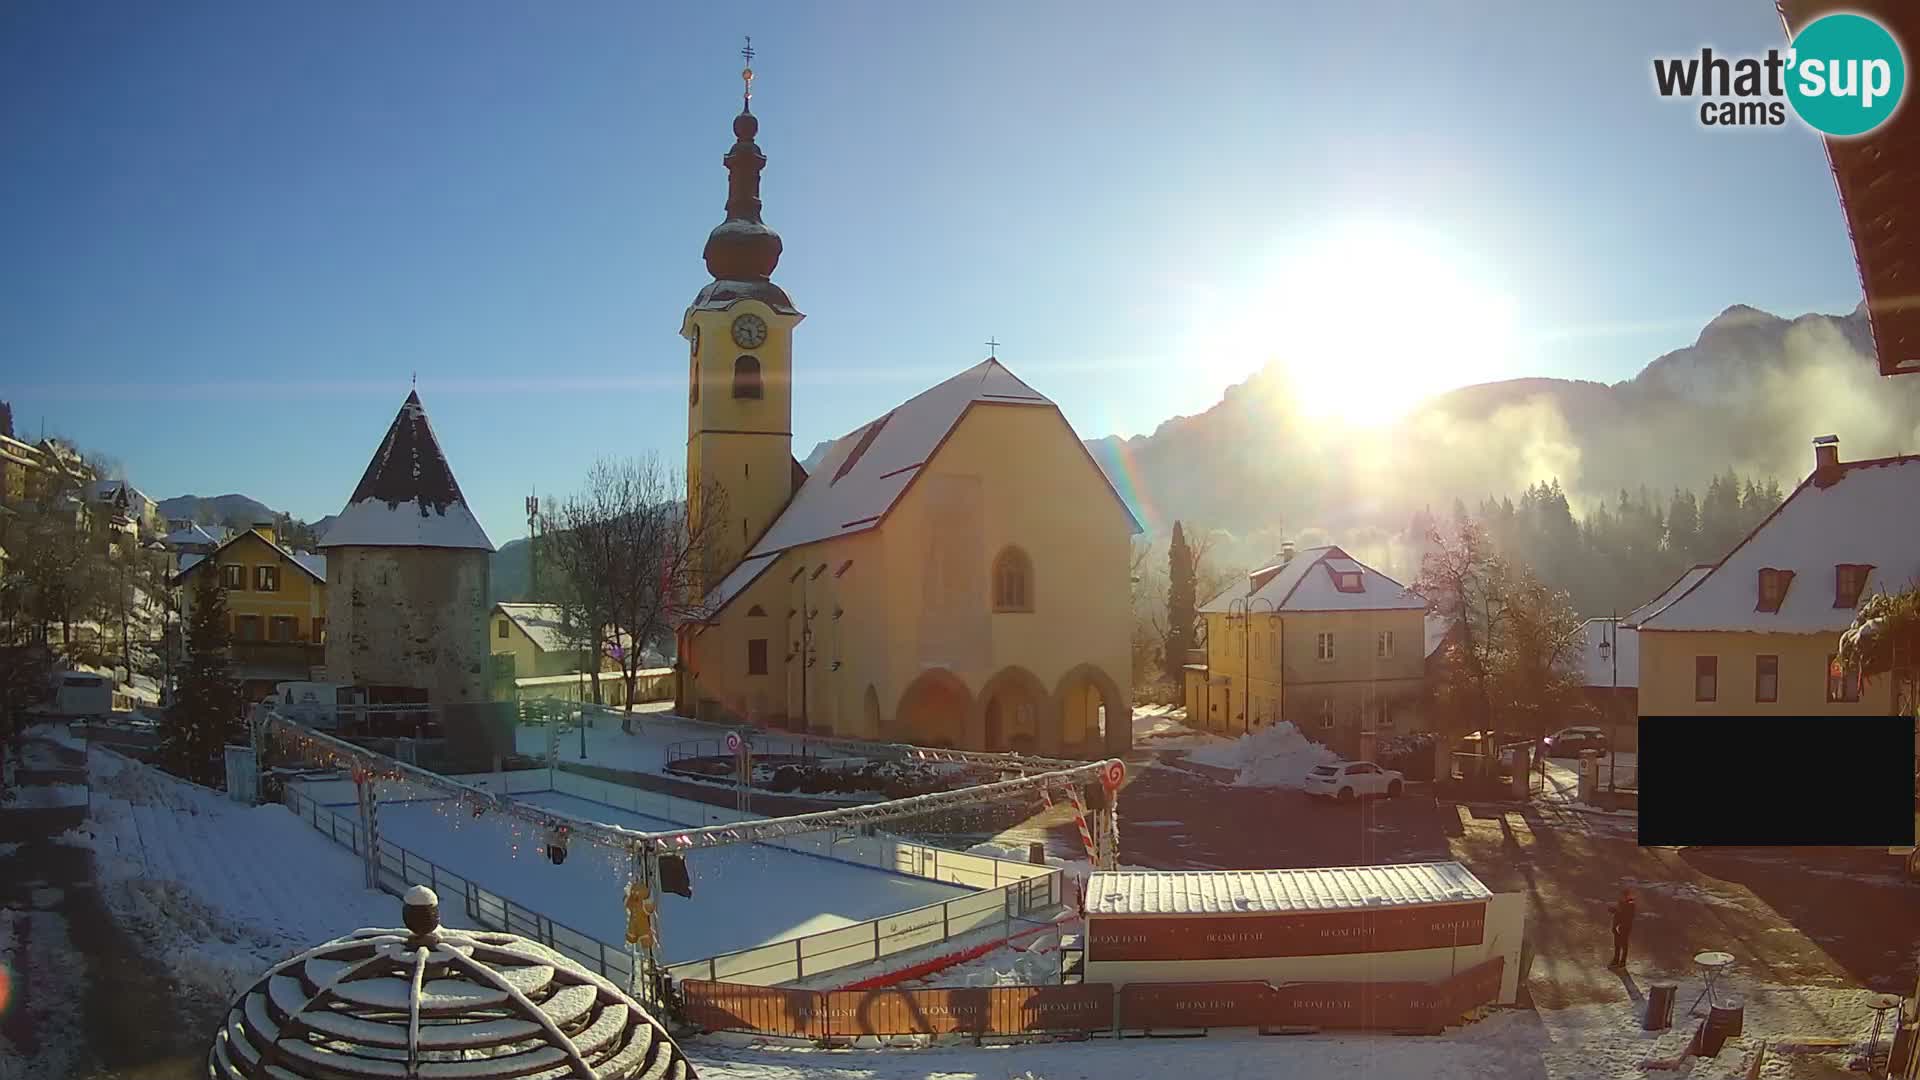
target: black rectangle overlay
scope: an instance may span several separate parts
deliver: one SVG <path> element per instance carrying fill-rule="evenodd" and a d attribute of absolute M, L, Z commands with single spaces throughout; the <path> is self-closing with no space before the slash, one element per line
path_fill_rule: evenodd
<path fill-rule="evenodd" d="M 1909 846 L 1915 843 L 1915 719 L 1909 716 L 1677 716 L 1640 718 L 1638 725 L 1639 843 L 1644 846 Z"/>

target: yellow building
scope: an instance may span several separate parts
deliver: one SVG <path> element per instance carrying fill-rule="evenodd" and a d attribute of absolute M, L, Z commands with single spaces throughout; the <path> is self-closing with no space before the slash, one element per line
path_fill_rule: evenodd
<path fill-rule="evenodd" d="M 215 573 L 226 591 L 236 675 L 250 700 L 258 700 L 271 692 L 276 682 L 310 680 L 320 664 L 327 635 L 326 557 L 280 546 L 272 524 L 260 524 L 233 535 L 208 555 L 182 555 L 181 568 L 172 580 L 181 590 L 183 623 L 189 617 L 200 578 Z"/>
<path fill-rule="evenodd" d="M 1429 640 L 1426 601 L 1389 577 L 1353 559 L 1337 546 L 1317 547 L 1295 553 L 1289 544 L 1274 563 L 1249 575 L 1200 607 L 1206 638 L 1206 663 L 1188 665 L 1185 692 L 1188 722 L 1199 729 L 1235 736 L 1284 719 L 1305 734 L 1347 755 L 1368 756 L 1373 734 L 1413 731 L 1423 693 Z"/>
<path fill-rule="evenodd" d="M 770 277 L 781 252 L 780 238 L 760 220 L 758 121 L 745 110 L 735 121 L 726 220 L 711 233 L 704 255 L 713 278 L 687 310 L 681 330 L 690 343 L 688 471 L 690 521 L 706 529 L 704 514 L 726 514 L 714 531 L 725 541 L 703 580 L 703 618 L 681 630 L 679 706 L 702 715 L 841 735 L 970 748 L 1097 756 L 1130 744 L 1130 542 L 1139 527 L 1056 405 L 990 357 L 837 440 L 811 476 L 792 458 L 792 335 L 803 316 Z"/>
<path fill-rule="evenodd" d="M 508 681 L 515 700 L 547 699 L 596 701 L 616 708 L 625 705 L 626 689 L 620 660 L 605 650 L 581 645 L 565 625 L 562 609 L 558 605 L 502 602 L 494 605 L 489 633 L 495 667 L 496 685 L 504 698 Z M 650 649 L 636 674 L 635 702 L 665 700 L 673 695 L 671 661 Z M 599 658 L 597 688 L 589 659 L 597 654 Z M 611 640 L 611 633 L 602 635 L 602 641 Z"/>
<path fill-rule="evenodd" d="M 1815 439 L 1816 468 L 1765 521 L 1711 569 L 1630 620 L 1639 632 L 1639 715 L 1887 715 L 1912 705 L 1893 702 L 1893 679 L 1881 678 L 1863 688 L 1855 678 L 1834 676 L 1829 669 L 1841 634 L 1851 623 L 1861 599 L 1879 591 L 1898 592 L 1920 578 L 1920 455 L 1841 463 L 1836 437 Z"/>

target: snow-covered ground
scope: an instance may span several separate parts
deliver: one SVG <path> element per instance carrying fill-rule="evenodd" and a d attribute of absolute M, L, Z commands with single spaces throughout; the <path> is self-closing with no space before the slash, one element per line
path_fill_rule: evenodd
<path fill-rule="evenodd" d="M 87 822 L 66 834 L 63 841 L 94 850 L 97 882 L 114 917 L 176 974 L 219 995 L 230 994 L 287 955 L 363 927 L 399 925 L 400 903 L 390 895 L 365 889 L 363 863 L 279 805 L 250 807 L 97 748 L 89 757 L 92 810 Z M 457 902 L 448 897 L 441 914 L 449 926 L 470 926 Z"/>
<path fill-rule="evenodd" d="M 1681 1059 L 1698 1021 L 1682 1014 L 1699 990 L 1698 984 L 1680 979 L 1674 1029 L 1662 1033 L 1641 1030 L 1641 1005 L 1628 1001 L 1540 1012 L 1501 1010 L 1432 1038 L 1353 1034 L 1265 1037 L 1249 1032 L 1217 1032 L 1200 1039 L 1135 1039 L 988 1047 L 950 1046 L 916 1049 L 822 1051 L 755 1046 L 739 1037 L 713 1036 L 685 1043 L 702 1076 L 719 1080 L 1028 1080 L 1110 1077 L 1185 1076 L 1303 1080 L 1340 1076 L 1373 1080 L 1633 1080 L 1666 1075 L 1701 1080 L 1743 1077 L 1761 1041 L 1833 1037 L 1849 1044 L 1821 1061 L 1837 1076 L 1863 1050 L 1872 1025 L 1867 992 L 1796 987 L 1745 988 L 1745 1035 L 1729 1042 L 1715 1059 Z M 1770 1052 L 1758 1076 L 1771 1080 L 1794 1078 L 1802 1055 Z"/>
<path fill-rule="evenodd" d="M 1133 716 L 1134 746 L 1146 749 L 1193 749 L 1203 747 L 1229 745 L 1234 741 L 1226 737 L 1200 732 L 1186 726 L 1184 708 L 1163 705 L 1137 706 Z"/>
<path fill-rule="evenodd" d="M 1201 764 L 1236 770 L 1238 786 L 1295 789 L 1301 788 L 1309 771 L 1316 766 L 1341 760 L 1332 750 L 1305 737 L 1290 722 L 1269 725 L 1237 739 L 1199 747 L 1189 752 L 1188 759 Z"/>
<path fill-rule="evenodd" d="M 634 771 L 658 773 L 664 772 L 665 750 L 670 743 L 694 739 L 714 740 L 724 737 L 720 730 L 710 725 L 688 722 L 668 714 L 672 702 L 654 702 L 635 705 L 633 734 L 624 733 L 619 715 L 595 711 L 590 726 L 585 729 L 587 754 L 581 759 L 581 730 L 570 725 L 556 737 L 558 760 Z M 523 754 L 542 759 L 548 754 L 549 724 L 522 724 L 517 728 L 516 749 Z"/>
<path fill-rule="evenodd" d="M 35 991 L 27 1007 L 26 1025 L 40 1046 L 31 1057 L 11 1042 L 0 1028 L 0 1078 L 66 1077 L 79 1056 L 80 1024 L 79 1007 L 88 987 L 84 968 L 73 963 L 67 920 L 53 911 L 0 909 L 0 1016 L 12 1005 L 11 988 L 15 979 L 30 982 Z"/>
<path fill-rule="evenodd" d="M 670 895 L 660 899 L 664 959 L 678 963 L 820 932 L 970 894 L 972 890 L 756 843 L 697 850 L 686 857 L 695 895 L 691 899 Z M 540 849 L 545 840 L 517 821 L 497 816 L 474 818 L 451 799 L 382 803 L 379 820 L 381 837 L 577 931 L 611 944 L 624 941 L 624 889 L 631 869 L 625 857 L 588 844 L 572 844 L 565 863 L 553 866 Z M 672 830 L 676 824 L 561 793 L 543 792 L 515 798 L 575 816 L 644 831 Z M 333 808 L 351 817 L 352 804 Z"/>

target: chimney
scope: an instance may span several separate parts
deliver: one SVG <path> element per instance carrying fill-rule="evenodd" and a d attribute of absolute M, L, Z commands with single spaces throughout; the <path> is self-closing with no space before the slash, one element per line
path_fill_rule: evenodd
<path fill-rule="evenodd" d="M 277 544 L 276 528 L 274 522 L 269 519 L 254 522 L 251 530 L 261 535 L 271 544 Z"/>
<path fill-rule="evenodd" d="M 1838 436 L 1829 434 L 1817 437 L 1813 441 L 1816 465 L 1813 478 L 1816 486 L 1827 487 L 1837 480 L 1840 470 L 1840 463 L 1838 453 Z"/>
<path fill-rule="evenodd" d="M 1295 554 L 1295 544 L 1291 540 L 1282 542 L 1280 556 L 1280 561 L 1283 566 L 1291 562 Z"/>

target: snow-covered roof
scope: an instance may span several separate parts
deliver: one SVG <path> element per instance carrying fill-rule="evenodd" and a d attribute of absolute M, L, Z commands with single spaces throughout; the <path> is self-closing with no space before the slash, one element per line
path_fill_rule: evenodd
<path fill-rule="evenodd" d="M 200 545 L 212 547 L 221 541 L 197 523 L 189 523 L 185 526 L 166 535 L 162 542 L 168 546 L 179 547 Z"/>
<path fill-rule="evenodd" d="M 1199 871 L 1144 871 L 1094 872 L 1086 889 L 1086 914 L 1091 915 L 1182 915 L 1308 912 L 1399 907 L 1486 901 L 1492 892 L 1459 862 L 1442 862 L 1333 868 Z"/>
<path fill-rule="evenodd" d="M 836 440 L 785 509 L 738 566 L 707 594 L 705 609 L 716 614 L 784 551 L 798 546 L 858 533 L 878 526 L 970 408 L 979 403 L 1057 408 L 1054 403 L 1012 374 L 995 359 L 990 358 L 913 397 L 877 419 Z M 1088 464 L 1107 482 L 1089 454 Z"/>
<path fill-rule="evenodd" d="M 408 396 L 348 502 L 319 543 L 320 547 L 372 546 L 474 549 L 491 552 L 495 549 L 467 505 L 433 431 L 416 391 Z"/>
<path fill-rule="evenodd" d="M 1612 618 L 1593 618 L 1583 622 L 1579 668 L 1585 686 L 1597 688 L 1637 688 L 1638 641 L 1636 630 L 1626 625 L 1624 618 L 1616 628 Z M 1613 647 L 1603 658 L 1600 647 L 1603 642 L 1611 642 Z"/>
<path fill-rule="evenodd" d="M 1257 613 L 1264 612 L 1268 603 L 1277 612 L 1361 611 L 1366 610 L 1426 610 L 1426 600 L 1391 578 L 1355 560 L 1337 546 L 1322 546 L 1299 551 L 1290 562 L 1277 563 L 1256 572 L 1243 581 L 1235 582 L 1200 608 L 1203 613 L 1229 614 L 1241 611 L 1239 602 L 1245 600 Z M 1337 578 L 1339 574 L 1359 574 L 1360 591 L 1341 591 Z"/>
<path fill-rule="evenodd" d="M 1454 625 L 1454 621 L 1445 616 L 1430 613 L 1425 616 L 1424 625 L 1425 633 L 1424 656 L 1430 658 L 1441 648 Z"/>
<path fill-rule="evenodd" d="M 1653 599 L 1632 610 L 1622 617 L 1622 624 L 1630 628 L 1636 626 L 1641 618 L 1658 610 L 1688 590 L 1712 569 L 1712 564 L 1697 564 L 1689 569 Z"/>
<path fill-rule="evenodd" d="M 217 558 L 220 552 L 247 536 L 252 536 L 277 551 L 282 557 L 296 565 L 322 584 L 326 581 L 326 556 L 301 550 L 291 550 L 283 546 L 269 542 L 263 534 L 252 530 L 235 532 L 222 542 L 210 554 L 188 553 L 180 555 L 179 568 L 172 579 L 178 583 L 196 566 L 208 558 Z"/>
<path fill-rule="evenodd" d="M 507 617 L 543 651 L 554 652 L 579 648 L 576 644 L 568 640 L 561 609 L 558 605 L 531 603 L 502 603 L 496 605 L 498 610 Z"/>
<path fill-rule="evenodd" d="M 1836 634 L 1851 625 L 1856 607 L 1836 607 L 1836 567 L 1845 564 L 1870 566 L 1859 600 L 1878 592 L 1896 592 L 1920 581 L 1920 550 L 1913 538 L 1920 535 L 1920 454 L 1840 464 L 1827 482 L 1816 483 L 1819 473 L 1803 481 L 1786 500 L 1724 559 L 1685 590 L 1639 619 L 1638 627 L 1647 631 L 1727 631 Z M 1777 611 L 1759 611 L 1759 573 L 1763 568 L 1793 573 Z"/>

